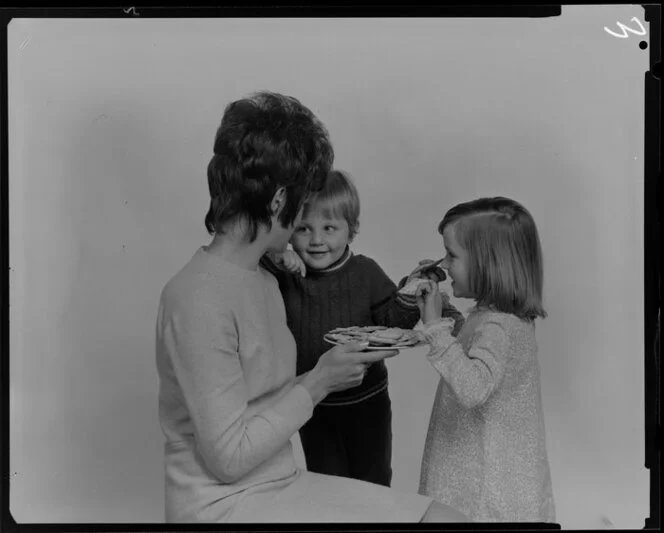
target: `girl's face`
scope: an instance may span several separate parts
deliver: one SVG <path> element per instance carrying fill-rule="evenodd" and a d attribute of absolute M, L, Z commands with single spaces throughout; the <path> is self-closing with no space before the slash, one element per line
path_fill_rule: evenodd
<path fill-rule="evenodd" d="M 472 298 L 473 296 L 469 287 L 468 262 L 468 257 L 467 253 L 459 244 L 456 239 L 454 225 L 453 223 L 445 228 L 443 235 L 444 245 L 447 253 L 441 265 L 447 272 L 452 282 L 453 296 L 460 298 Z"/>
<path fill-rule="evenodd" d="M 349 241 L 349 226 L 344 218 L 331 218 L 322 214 L 320 210 L 314 208 L 309 211 L 296 227 L 290 241 L 294 249 L 302 259 L 307 267 L 316 270 L 325 269 L 336 261 L 342 256 Z"/>

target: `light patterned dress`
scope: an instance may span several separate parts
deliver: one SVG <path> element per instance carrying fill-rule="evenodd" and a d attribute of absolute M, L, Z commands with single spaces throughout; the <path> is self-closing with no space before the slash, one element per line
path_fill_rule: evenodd
<path fill-rule="evenodd" d="M 555 522 L 555 513 L 549 464 L 547 456 L 534 323 L 522 320 L 513 315 L 476 307 L 471 311 L 457 339 L 450 335 L 450 326 L 444 321 L 427 325 L 423 330 L 432 347 L 427 357 L 441 376 L 434 402 L 423 457 L 419 492 L 456 508 L 477 522 Z"/>

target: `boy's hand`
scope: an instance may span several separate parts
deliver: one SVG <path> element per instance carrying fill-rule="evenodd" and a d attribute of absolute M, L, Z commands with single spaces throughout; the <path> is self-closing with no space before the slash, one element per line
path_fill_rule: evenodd
<path fill-rule="evenodd" d="M 300 273 L 303 278 L 306 274 L 306 266 L 298 254 L 291 250 L 286 250 L 282 253 L 272 254 L 271 257 L 275 264 L 282 269 L 291 273 Z"/>
<path fill-rule="evenodd" d="M 420 311 L 420 316 L 422 321 L 425 325 L 436 320 L 440 319 L 442 311 L 443 301 L 443 297 L 439 291 L 437 282 L 432 280 L 424 281 L 417 287 L 416 294 L 417 304 Z"/>
<path fill-rule="evenodd" d="M 437 283 L 446 280 L 447 277 L 443 269 L 438 266 L 441 261 L 434 261 L 429 259 L 419 260 L 417 267 L 408 275 L 406 283 L 416 278 L 433 280 Z"/>

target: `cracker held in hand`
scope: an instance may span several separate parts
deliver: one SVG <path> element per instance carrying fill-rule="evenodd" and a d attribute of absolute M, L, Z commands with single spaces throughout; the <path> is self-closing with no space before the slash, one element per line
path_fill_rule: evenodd
<path fill-rule="evenodd" d="M 423 278 L 414 278 L 406 283 L 398 292 L 404 295 L 411 296 L 415 297 L 418 286 L 423 283 L 426 283 L 427 280 Z"/>
<path fill-rule="evenodd" d="M 351 326 L 332 330 L 325 335 L 324 339 L 334 344 L 346 344 L 352 342 L 368 342 L 370 348 L 405 348 L 415 346 L 423 342 L 423 338 L 420 332 L 398 328 L 388 328 L 384 326 Z"/>

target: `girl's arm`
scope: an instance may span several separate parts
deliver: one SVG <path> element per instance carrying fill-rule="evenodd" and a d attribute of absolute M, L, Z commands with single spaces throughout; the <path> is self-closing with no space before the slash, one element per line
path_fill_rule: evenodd
<path fill-rule="evenodd" d="M 460 341 L 455 340 L 450 331 L 441 321 L 425 325 L 423 332 L 432 349 L 427 355 L 429 361 L 451 387 L 462 405 L 469 409 L 483 405 L 500 384 L 503 378 L 506 360 L 509 348 L 509 337 L 503 325 L 496 320 L 488 320 L 477 327 L 472 334 L 472 341 L 466 354 Z"/>
<path fill-rule="evenodd" d="M 250 397 L 238 353 L 239 345 L 238 331 L 230 310 L 220 313 L 214 302 L 206 302 L 206 293 L 199 293 L 195 301 L 185 308 L 179 308 L 168 316 L 160 315 L 159 339 L 167 354 L 189 414 L 192 420 L 198 448 L 211 472 L 224 483 L 232 483 L 244 476 L 260 464 L 277 453 L 312 415 L 313 403 L 310 393 L 301 385 L 295 385 L 272 405 L 248 417 L 247 412 Z"/>
<path fill-rule="evenodd" d="M 448 294 L 444 292 L 441 292 L 442 300 L 442 305 L 441 318 L 450 318 L 454 320 L 454 327 L 451 333 L 455 338 L 458 334 L 462 328 L 465 323 L 465 318 L 462 313 L 455 308 L 451 303 Z"/>

